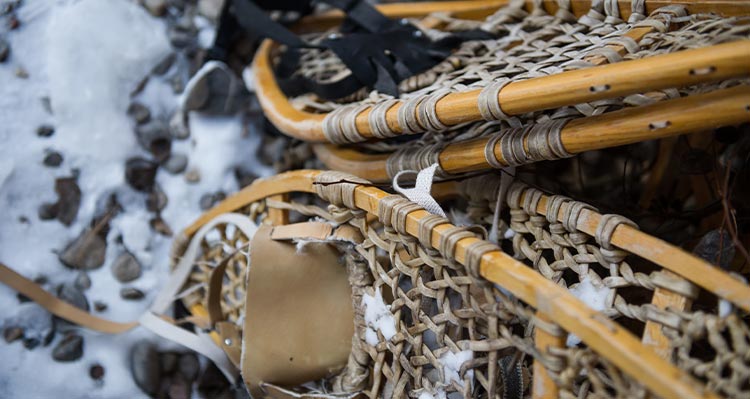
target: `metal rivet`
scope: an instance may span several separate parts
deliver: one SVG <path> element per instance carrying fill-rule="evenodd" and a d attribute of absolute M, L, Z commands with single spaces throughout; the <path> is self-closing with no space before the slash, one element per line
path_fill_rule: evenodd
<path fill-rule="evenodd" d="M 226 338 L 224 341 L 224 344 L 227 346 L 231 346 L 232 344 L 232 340 L 230 338 Z"/>

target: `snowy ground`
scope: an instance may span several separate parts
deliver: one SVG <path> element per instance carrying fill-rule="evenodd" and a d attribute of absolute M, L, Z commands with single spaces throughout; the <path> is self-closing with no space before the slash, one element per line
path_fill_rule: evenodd
<path fill-rule="evenodd" d="M 145 310 L 168 275 L 168 250 L 172 240 L 153 231 L 148 223 L 152 216 L 145 206 L 146 194 L 131 189 L 124 179 L 125 160 L 135 155 L 148 157 L 133 135 L 134 123 L 126 114 L 131 92 L 149 71 L 171 51 L 165 20 L 153 17 L 131 0 L 24 0 L 16 14 L 22 25 L 13 31 L 0 26 L 0 35 L 11 44 L 11 54 L 0 68 L 0 260 L 29 278 L 47 276 L 47 289 L 74 280 L 78 274 L 60 263 L 57 254 L 102 212 L 102 205 L 113 192 L 124 209 L 112 220 L 104 266 L 88 273 L 93 286 L 84 292 L 90 303 L 104 301 L 109 309 L 97 315 L 116 321 L 132 321 Z M 0 397 L 130 398 L 146 396 L 132 382 L 128 353 L 134 342 L 146 338 L 165 348 L 171 346 L 141 328 L 116 337 L 83 330 L 84 356 L 71 364 L 52 361 L 51 350 L 62 337 L 59 333 L 50 345 L 27 350 L 19 341 L 9 344 L 0 341 Z M 242 163 L 260 176 L 271 173 L 253 159 L 260 140 L 257 135 L 246 135 L 241 116 L 215 117 L 193 113 L 189 117 L 191 138 L 172 141 L 172 150 L 189 156 L 188 170 L 200 170 L 200 183 L 187 184 L 184 174 L 171 175 L 160 168 L 156 180 L 169 199 L 160 216 L 176 233 L 202 213 L 198 203 L 202 195 L 220 190 L 229 193 L 238 189 L 232 167 Z M 55 179 L 75 175 L 82 193 L 80 209 L 70 228 L 55 220 L 43 221 L 37 216 L 40 204 L 56 202 Z M 168 118 L 180 102 L 168 80 L 169 74 L 151 79 L 137 99 L 149 107 L 153 115 Z M 123 284 L 114 279 L 109 266 L 118 253 L 126 249 L 134 254 L 143 266 L 143 276 L 131 283 Z M 0 328 L 35 304 L 20 305 L 16 293 L 0 284 Z M 147 293 L 142 301 L 126 301 L 120 298 L 121 287 L 133 286 Z M 45 166 L 42 160 L 51 149 L 60 152 L 65 159 L 57 169 Z M 103 383 L 90 379 L 89 367 L 97 362 L 106 369 Z M 47 123 L 56 129 L 52 137 L 38 137 L 37 128 Z M 201 31 L 201 43 L 210 42 L 210 30 Z M 52 113 L 45 109 L 43 98 L 49 98 Z M 20 68 L 29 73 L 27 78 L 17 77 Z M 181 73 L 177 64 L 169 72 Z M 206 26 L 205 19 L 195 25 Z"/>

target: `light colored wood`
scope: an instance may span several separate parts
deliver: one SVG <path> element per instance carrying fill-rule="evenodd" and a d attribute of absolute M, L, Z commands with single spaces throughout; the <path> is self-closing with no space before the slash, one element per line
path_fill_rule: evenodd
<path fill-rule="evenodd" d="M 501 251 L 485 253 L 479 266 L 481 275 L 507 289 L 514 295 L 547 316 L 564 329 L 579 336 L 588 346 L 656 394 L 663 397 L 696 398 L 714 398 L 718 396 L 704 390 L 697 381 L 684 372 L 667 362 L 645 346 L 632 334 L 602 314 L 591 309 L 565 289 L 548 280 L 532 269 Z M 293 171 L 267 179 L 260 179 L 211 210 L 208 214 L 216 214 L 232 210 L 235 206 L 272 195 L 294 191 L 313 192 L 312 181 L 319 171 Z M 358 186 L 354 193 L 355 206 L 376 215 L 379 201 L 390 194 L 371 186 Z M 407 214 L 405 228 L 408 233 L 417 238 L 419 221 L 429 215 L 426 211 L 418 210 Z M 467 247 L 479 240 L 472 237 L 459 240 L 456 245 L 455 256 L 457 262 L 465 264 Z M 431 239 L 433 247 L 437 247 L 442 236 L 452 225 L 444 224 L 433 229 Z M 185 233 L 193 230 L 212 217 L 206 214 Z M 589 223 L 597 219 L 585 214 L 581 219 Z"/>
<path fill-rule="evenodd" d="M 510 83 L 500 91 L 498 98 L 505 113 L 515 115 L 546 109 L 674 87 L 678 87 L 750 75 L 750 39 L 698 49 L 683 51 L 567 72 Z M 273 46 L 270 41 L 264 41 L 257 53 L 254 62 L 254 71 L 256 91 L 261 105 L 270 121 L 285 134 L 307 141 L 326 142 L 322 129 L 322 121 L 326 114 L 311 113 L 295 109 L 281 91 L 275 80 L 270 63 L 270 52 Z M 476 101 L 481 90 L 471 90 L 466 92 L 452 93 L 437 102 L 436 110 L 439 120 L 448 125 L 482 120 Z M 370 110 L 366 109 L 356 117 L 358 130 L 364 137 L 373 137 L 369 126 L 368 117 Z M 393 131 L 401 132 L 397 119 L 398 109 L 402 103 L 398 103 L 386 112 L 386 118 Z M 592 92 L 590 88 L 608 86 L 608 90 Z"/>
<path fill-rule="evenodd" d="M 285 209 L 272 208 L 268 208 L 267 213 L 267 219 L 270 224 L 274 226 L 285 225 L 289 223 L 289 211 Z M 268 199 L 279 201 L 285 201 L 289 198 L 287 194 L 280 194 L 272 196 L 268 197 Z"/>
<path fill-rule="evenodd" d="M 572 120 L 561 130 L 561 139 L 566 150 L 574 154 L 594 150 L 691 133 L 705 132 L 718 126 L 727 126 L 742 123 L 750 119 L 750 86 L 738 86 L 733 88 L 656 103 L 651 105 L 624 109 L 600 115 Z M 345 171 L 375 182 L 390 181 L 385 169 L 387 155 L 365 155 L 351 148 L 343 149 L 330 145 L 315 144 L 313 148 L 319 159 L 332 169 Z M 484 156 L 484 149 L 490 138 L 486 137 L 447 145 L 439 155 L 439 163 L 446 172 L 455 174 L 491 169 Z M 652 124 L 669 121 L 669 127 L 652 129 Z M 495 156 L 503 163 L 502 153 L 498 144 L 495 148 Z"/>
<path fill-rule="evenodd" d="M 533 371 L 532 394 L 532 399 L 551 399 L 559 397 L 559 388 L 552 379 L 543 364 L 536 358 L 533 363 Z M 537 349 L 542 353 L 548 353 L 550 347 L 556 348 L 564 347 L 566 340 L 565 334 L 558 336 L 551 334 L 542 328 L 536 327 L 534 333 L 534 342 Z M 543 314 L 537 312 L 537 318 L 544 322 L 553 322 L 550 318 Z"/>
<path fill-rule="evenodd" d="M 669 361 L 671 357 L 670 343 L 668 339 L 662 331 L 662 325 L 651 321 L 647 321 L 644 330 L 642 338 L 642 342 L 653 349 L 658 355 Z M 688 310 L 692 303 L 690 299 L 679 294 L 657 286 L 654 292 L 651 304 L 660 309 L 664 309 L 669 308 L 677 310 Z M 675 274 L 668 271 L 663 272 L 672 277 L 680 277 Z"/>

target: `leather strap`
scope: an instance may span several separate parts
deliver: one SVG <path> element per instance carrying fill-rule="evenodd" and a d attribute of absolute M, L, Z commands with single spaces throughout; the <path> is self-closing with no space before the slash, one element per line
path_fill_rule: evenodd
<path fill-rule="evenodd" d="M 363 239 L 361 232 L 353 226 L 346 224 L 335 227 L 329 223 L 323 222 L 304 222 L 292 224 L 275 226 L 271 232 L 271 239 L 279 241 L 294 240 L 346 241 L 353 243 L 361 243 Z"/>

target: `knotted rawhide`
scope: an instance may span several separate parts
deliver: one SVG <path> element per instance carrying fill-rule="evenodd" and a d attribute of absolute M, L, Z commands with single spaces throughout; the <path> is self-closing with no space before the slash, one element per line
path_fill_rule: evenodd
<path fill-rule="evenodd" d="M 369 181 L 347 173 L 335 171 L 325 171 L 317 175 L 314 180 L 313 187 L 318 196 L 336 206 L 344 206 L 351 209 L 357 209 L 354 200 L 354 192 L 357 186 L 362 185 L 372 185 Z"/>
<path fill-rule="evenodd" d="M 420 171 L 434 164 L 438 164 L 434 177 L 444 179 L 450 175 L 440 167 L 439 158 L 440 153 L 445 146 L 442 142 L 436 144 L 417 147 L 404 147 L 394 152 L 386 161 L 386 172 L 391 180 L 401 171 Z"/>
<path fill-rule="evenodd" d="M 492 167 L 498 169 L 506 166 L 517 166 L 545 160 L 555 160 L 574 156 L 567 151 L 562 143 L 561 134 L 562 129 L 570 119 L 564 119 L 554 119 L 521 127 L 507 129 L 491 137 L 484 147 L 484 154 L 486 162 Z M 499 160 L 495 154 L 495 148 L 499 142 L 504 163 Z"/>
<path fill-rule="evenodd" d="M 500 105 L 498 98 L 500 91 L 512 80 L 505 78 L 491 83 L 484 87 L 478 96 L 477 103 L 480 113 L 485 120 L 506 120 L 510 118 L 510 116 L 504 113 Z"/>
<path fill-rule="evenodd" d="M 386 115 L 387 111 L 400 101 L 395 99 L 391 99 L 377 104 L 372 107 L 368 116 L 368 120 L 374 137 L 384 139 L 397 136 L 397 135 L 390 127 L 387 122 Z"/>
<path fill-rule="evenodd" d="M 568 202 L 572 201 L 572 199 L 568 197 L 560 195 L 552 195 L 547 198 L 546 211 L 546 218 L 550 224 L 555 224 L 559 223 L 558 218 L 561 207 Z"/>
<path fill-rule="evenodd" d="M 419 225 L 418 238 L 420 244 L 427 248 L 432 248 L 432 237 L 433 229 L 439 225 L 450 223 L 448 219 L 438 215 L 433 214 L 429 214 L 419 220 L 418 227 Z"/>
<path fill-rule="evenodd" d="M 424 208 L 402 196 L 398 195 L 390 195 L 378 201 L 378 216 L 381 222 L 387 227 L 392 228 L 397 232 L 404 235 L 408 234 L 405 229 L 406 221 L 406 216 L 410 213 L 419 210 L 423 210 Z"/>
<path fill-rule="evenodd" d="M 415 96 L 404 101 L 398 111 L 397 117 L 400 128 L 406 134 L 414 134 L 424 131 L 417 117 L 417 109 L 420 103 L 427 98 L 424 96 Z"/>
<path fill-rule="evenodd" d="M 481 258 L 487 253 L 501 250 L 499 246 L 490 242 L 482 240 L 479 240 L 469 245 L 466 249 L 465 258 L 465 263 L 468 270 L 471 275 L 476 278 L 480 278 L 480 268 Z"/>
<path fill-rule="evenodd" d="M 451 261 L 455 261 L 455 251 L 457 243 L 462 239 L 472 237 L 476 238 L 477 234 L 466 230 L 464 227 L 452 226 L 447 229 L 441 231 L 439 245 L 438 249 L 443 256 Z"/>
<path fill-rule="evenodd" d="M 635 228 L 639 228 L 637 224 L 631 220 L 622 216 L 615 214 L 603 214 L 597 227 L 594 237 L 597 243 L 603 248 L 608 250 L 612 250 L 611 239 L 614 232 L 621 223 Z"/>
<path fill-rule="evenodd" d="M 429 95 L 422 101 L 418 104 L 417 111 L 418 121 L 421 125 L 422 130 L 434 132 L 444 130 L 448 128 L 448 126 L 442 123 L 439 119 L 436 109 L 436 105 L 438 101 L 450 93 L 450 89 L 440 89 Z"/>
<path fill-rule="evenodd" d="M 339 108 L 325 116 L 322 125 L 323 132 L 325 136 L 330 142 L 338 144 L 356 143 L 368 140 L 360 134 L 356 125 L 356 116 L 370 106 L 361 104 L 354 104 Z"/>

